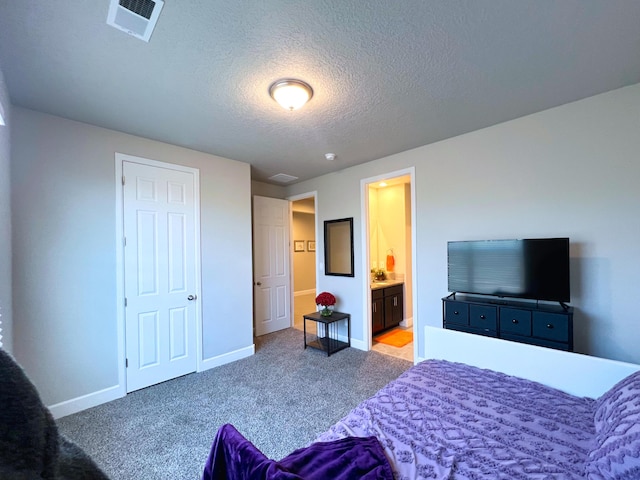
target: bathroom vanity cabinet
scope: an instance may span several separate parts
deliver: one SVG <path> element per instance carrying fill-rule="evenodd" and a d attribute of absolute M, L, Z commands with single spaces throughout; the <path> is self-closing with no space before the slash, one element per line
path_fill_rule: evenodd
<path fill-rule="evenodd" d="M 403 320 L 404 315 L 403 302 L 404 304 L 403 283 L 385 286 L 373 284 L 371 293 L 372 305 L 372 334 L 375 335 L 380 332 L 396 326 Z"/>

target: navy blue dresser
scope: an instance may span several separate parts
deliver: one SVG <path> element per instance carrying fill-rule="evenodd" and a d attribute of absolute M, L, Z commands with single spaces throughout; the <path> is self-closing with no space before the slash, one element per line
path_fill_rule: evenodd
<path fill-rule="evenodd" d="M 458 295 L 443 298 L 443 324 L 444 328 L 552 348 L 573 352 L 573 307 L 550 304 L 539 304 L 535 302 L 513 301 L 500 299 L 490 300 L 480 297 Z"/>

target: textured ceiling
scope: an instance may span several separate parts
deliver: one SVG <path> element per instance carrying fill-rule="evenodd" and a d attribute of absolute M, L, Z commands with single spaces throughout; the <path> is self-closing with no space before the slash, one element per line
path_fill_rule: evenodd
<path fill-rule="evenodd" d="M 0 62 L 13 104 L 250 163 L 254 180 L 264 181 L 273 174 L 287 173 L 303 180 L 631 84 L 640 82 L 640 2 L 635 0 L 470 0 L 466 1 L 258 0 L 167 0 L 149 44 L 106 25 L 109 0 L 1 0 L 0 5 Z M 268 96 L 268 85 L 282 77 L 297 77 L 313 85 L 314 97 L 302 110 L 286 112 Z M 338 155 L 332 163 L 323 157 L 327 151 Z"/>

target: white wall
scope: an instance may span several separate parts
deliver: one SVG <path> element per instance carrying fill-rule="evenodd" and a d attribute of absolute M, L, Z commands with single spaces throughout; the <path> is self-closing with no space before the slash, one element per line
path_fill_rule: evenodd
<path fill-rule="evenodd" d="M 251 186 L 249 165 L 20 108 L 13 108 L 11 175 L 12 187 L 14 317 L 21 320 L 14 325 L 14 353 L 38 388 L 46 405 L 59 404 L 118 385 L 118 346 L 116 312 L 118 307 L 116 295 L 115 152 L 194 167 L 200 169 L 203 339 L 203 360 L 224 358 L 225 354 L 253 347 L 252 324 Z"/>
<path fill-rule="evenodd" d="M 288 196 L 315 189 L 318 193 L 317 213 L 320 221 L 354 216 L 356 278 L 338 278 L 321 275 L 318 289 L 331 291 L 347 299 L 343 310 L 353 315 L 352 335 L 363 342 L 363 271 L 361 247 L 360 180 L 411 166 L 416 168 L 416 271 L 414 276 L 418 298 L 414 321 L 419 330 L 426 325 L 442 326 L 441 298 L 447 294 L 446 263 L 446 242 L 450 240 L 567 236 L 571 238 L 571 258 L 572 304 L 575 308 L 574 326 L 576 351 L 640 364 L 639 335 L 636 291 L 640 281 L 640 161 L 640 88 L 639 84 L 552 109 L 434 144 L 425 146 L 287 187 Z"/>
<path fill-rule="evenodd" d="M 10 128 L 12 123 L 9 96 L 1 69 L 0 70 L 0 104 L 4 112 L 5 125 L 0 127 L 0 313 L 2 344 L 6 350 L 12 352 L 12 299 L 11 272 L 12 266 L 11 233 L 10 186 Z"/>

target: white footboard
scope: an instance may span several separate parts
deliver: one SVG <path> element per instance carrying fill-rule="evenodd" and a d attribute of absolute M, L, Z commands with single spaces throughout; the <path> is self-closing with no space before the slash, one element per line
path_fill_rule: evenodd
<path fill-rule="evenodd" d="M 597 398 L 623 378 L 640 369 L 640 365 L 633 364 L 503 340 L 434 327 L 425 328 L 425 359 L 439 359 L 463 363 L 493 370 L 539 382 L 577 396 Z"/>

